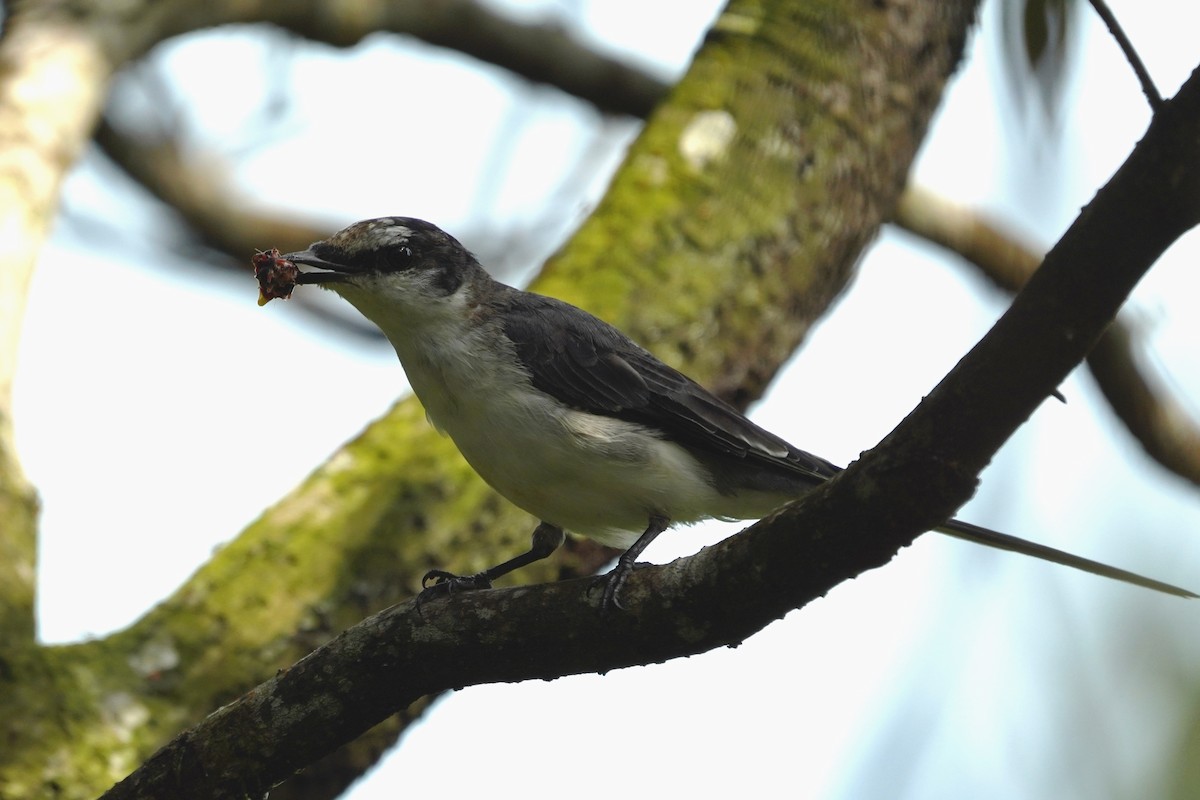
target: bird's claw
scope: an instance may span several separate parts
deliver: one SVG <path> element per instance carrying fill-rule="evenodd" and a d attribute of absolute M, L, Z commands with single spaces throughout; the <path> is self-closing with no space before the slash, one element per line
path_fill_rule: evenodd
<path fill-rule="evenodd" d="M 619 560 L 614 568 L 604 579 L 604 588 L 600 606 L 602 613 L 607 613 L 614 608 L 625 612 L 626 608 L 619 600 L 618 593 L 631 573 L 635 570 L 650 566 L 651 564 L 640 562 Z"/>
<path fill-rule="evenodd" d="M 435 569 L 427 572 L 421 580 L 422 590 L 417 597 L 418 605 L 430 600 L 440 597 L 448 596 L 457 592 L 493 588 L 490 579 L 483 573 L 466 576 L 461 576 L 443 570 Z"/>

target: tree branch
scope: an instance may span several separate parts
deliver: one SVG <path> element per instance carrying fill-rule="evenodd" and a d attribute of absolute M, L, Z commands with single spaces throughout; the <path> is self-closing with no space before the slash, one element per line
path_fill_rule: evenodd
<path fill-rule="evenodd" d="M 1159 111 L 1164 101 L 1148 71 L 1116 17 L 1104 0 L 1089 0 L 1094 10 L 1104 23 L 1122 51 L 1134 72 L 1148 101 L 1152 111 Z"/>
<path fill-rule="evenodd" d="M 641 70 L 590 50 L 556 24 L 523 24 L 472 0 L 440 0 L 436 4 L 411 0 L 358 0 L 352 3 L 329 0 L 297 0 L 287 3 L 235 0 L 212 0 L 203 4 L 182 0 L 139 1 L 111 8 L 93 7 L 89 16 L 106 50 L 118 64 L 136 59 L 167 38 L 201 29 L 236 23 L 271 23 L 314 41 L 346 48 L 374 33 L 408 34 L 434 45 L 454 49 L 538 83 L 554 86 L 607 112 L 644 116 L 665 94 L 665 83 Z"/>
<path fill-rule="evenodd" d="M 281 12 L 276 23 L 313 41 L 339 46 L 352 46 L 371 33 L 388 32 L 411 35 L 430 44 L 455 50 L 537 83 L 548 85 L 589 103 L 602 112 L 645 117 L 665 94 L 669 85 L 643 71 L 589 49 L 556 23 L 524 24 L 490 10 L 474 0 L 441 0 L 437 3 L 385 0 L 350 5 L 325 3 L 322 14 Z"/>
<path fill-rule="evenodd" d="M 1200 220 L 1200 71 L 1168 101 L 1130 157 L 1047 256 L 1045 263 L 993 329 L 880 445 L 836 479 L 746 531 L 687 559 L 633 573 L 624 600 L 636 613 L 602 615 L 597 611 L 598 579 L 466 594 L 416 607 L 411 601 L 368 619 L 176 739 L 104 797 L 112 799 L 159 796 L 219 798 L 261 793 L 319 755 L 425 694 L 457 686 L 552 677 L 655 662 L 739 642 L 773 620 L 819 596 L 843 580 L 887 562 L 897 550 L 949 515 L 972 494 L 977 475 L 1003 442 L 1086 354 L 1141 276 L 1171 243 Z"/>
<path fill-rule="evenodd" d="M 1173 396 L 1140 367 L 1134 333 L 1118 318 L 1107 328 L 1094 349 L 1088 354 L 1086 363 L 1111 408 L 1152 459 L 1195 485 L 1200 486 L 1200 429 Z M 1042 263 L 1033 250 L 979 214 L 922 189 L 909 186 L 896 207 L 895 224 L 964 258 L 1001 288 L 1012 293 L 1020 290 Z"/>
<path fill-rule="evenodd" d="M 96 127 L 94 139 L 105 154 L 132 178 L 183 218 L 201 242 L 231 256 L 244 271 L 257 242 L 269 241 L 284 250 L 294 247 L 301 249 L 328 234 L 328 225 L 317 221 L 306 221 L 295 214 L 269 213 L 257 209 L 232 187 L 225 165 L 206 158 L 203 164 L 190 162 L 180 150 L 178 139 L 129 134 L 119 130 L 105 115 Z"/>

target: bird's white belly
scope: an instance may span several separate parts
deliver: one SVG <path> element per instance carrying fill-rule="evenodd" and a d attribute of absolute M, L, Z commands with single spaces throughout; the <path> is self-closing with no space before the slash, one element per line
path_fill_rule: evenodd
<path fill-rule="evenodd" d="M 436 362 L 428 353 L 396 346 L 412 385 L 434 425 L 450 436 L 474 470 L 506 499 L 539 519 L 610 545 L 627 547 L 646 529 L 651 515 L 665 516 L 671 522 L 686 523 L 712 517 L 747 518 L 762 515 L 774 505 L 757 501 L 747 506 L 746 499 L 717 492 L 707 471 L 685 448 L 658 437 L 643 425 L 572 410 L 532 387 L 525 373 L 502 362 L 473 358 L 481 342 L 441 339 Z"/>
<path fill-rule="evenodd" d="M 682 522 L 706 517 L 721 497 L 710 486 L 707 473 L 683 448 L 653 436 L 643 427 L 632 423 L 577 412 L 530 395 L 521 404 L 490 403 L 465 417 L 457 417 L 444 426 L 470 464 L 490 485 L 516 505 L 542 520 L 612 545 L 627 546 L 646 528 L 651 514 Z"/>

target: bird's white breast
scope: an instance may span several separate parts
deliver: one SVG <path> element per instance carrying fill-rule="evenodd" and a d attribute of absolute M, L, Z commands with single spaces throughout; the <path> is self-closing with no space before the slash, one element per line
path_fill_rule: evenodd
<path fill-rule="evenodd" d="M 491 486 L 517 506 L 547 522 L 615 546 L 628 546 L 646 527 L 652 513 L 677 522 L 691 522 L 712 516 L 745 518 L 766 512 L 757 506 L 745 514 L 737 499 L 714 490 L 707 470 L 685 449 L 637 423 L 573 410 L 535 388 L 497 324 L 467 324 L 470 312 L 462 295 L 454 295 L 434 309 L 423 307 L 421 323 L 365 312 L 392 341 L 413 388 L 433 424 L 451 437 L 468 462 Z"/>

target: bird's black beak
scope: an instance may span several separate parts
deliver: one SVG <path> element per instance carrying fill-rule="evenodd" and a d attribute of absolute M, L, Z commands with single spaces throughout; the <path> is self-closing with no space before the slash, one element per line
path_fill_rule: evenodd
<path fill-rule="evenodd" d="M 301 271 L 296 278 L 296 284 L 319 284 L 343 280 L 355 271 L 347 266 L 328 261 L 318 256 L 309 249 L 281 255 L 281 258 L 299 265 L 316 268 L 323 271 Z"/>

